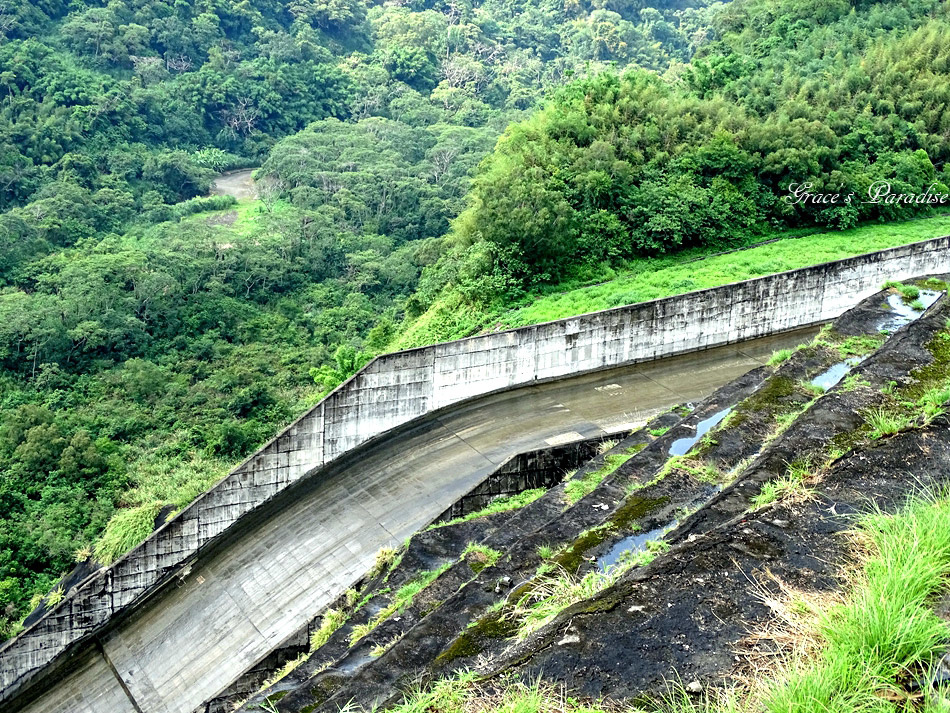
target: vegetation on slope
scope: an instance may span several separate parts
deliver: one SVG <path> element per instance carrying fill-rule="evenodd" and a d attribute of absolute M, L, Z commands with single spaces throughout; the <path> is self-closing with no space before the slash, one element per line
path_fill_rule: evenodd
<path fill-rule="evenodd" d="M 407 323 L 390 345 L 389 349 L 402 349 L 469 336 L 478 332 L 514 328 L 725 284 L 848 257 L 950 233 L 950 217 L 938 216 L 899 223 L 869 224 L 847 230 L 814 232 L 803 236 L 785 231 L 772 234 L 773 242 L 733 252 L 705 257 L 707 251 L 700 249 L 685 250 L 673 255 L 641 258 L 622 262 L 613 267 L 602 265 L 553 286 L 532 291 L 520 298 L 503 302 L 468 304 L 460 292 L 447 291 L 423 314 Z"/>
<path fill-rule="evenodd" d="M 826 226 L 845 229 L 867 220 L 889 220 L 931 210 L 927 204 L 869 200 L 869 187 L 886 182 L 893 194 L 947 193 L 946 82 L 948 19 L 943 3 L 800 3 L 795 0 L 751 0 L 731 4 L 709 15 L 713 40 L 699 48 L 692 64 L 671 69 L 664 79 L 642 70 L 592 77 L 564 88 L 527 120 L 509 127 L 476 177 L 466 209 L 454 223 L 445 256 L 426 272 L 412 307 L 422 312 L 441 298 L 499 306 L 538 286 L 553 283 L 600 263 L 673 252 L 687 247 L 728 245 L 737 239 L 779 227 Z M 837 203 L 788 200 L 790 187 L 804 185 L 810 193 L 841 194 Z"/>
<path fill-rule="evenodd" d="M 844 596 L 795 599 L 781 604 L 794 621 L 784 636 L 797 639 L 796 652 L 790 659 L 774 661 L 753 681 L 700 695 L 672 681 L 669 696 L 651 703 L 643 701 L 627 709 L 614 702 L 579 700 L 541 681 L 531 684 L 513 680 L 481 680 L 473 672 L 465 672 L 412 691 L 393 710 L 403 713 L 415 711 L 589 711 L 652 711 L 656 713 L 742 713 L 746 711 L 795 712 L 831 711 L 835 712 L 874 711 L 881 713 L 903 710 L 915 680 L 929 681 L 950 640 L 950 626 L 934 612 L 935 597 L 945 592 L 950 574 L 950 498 L 944 496 L 915 500 L 896 513 L 873 512 L 858 520 L 854 536 L 859 556 L 851 567 Z M 581 582 L 565 584 L 579 591 L 551 593 L 574 601 L 596 594 L 613 575 L 594 570 Z M 929 713 L 943 710 L 944 687 L 930 689 L 927 683 L 916 697 L 920 710 Z M 537 603 L 538 617 L 546 614 Z"/>

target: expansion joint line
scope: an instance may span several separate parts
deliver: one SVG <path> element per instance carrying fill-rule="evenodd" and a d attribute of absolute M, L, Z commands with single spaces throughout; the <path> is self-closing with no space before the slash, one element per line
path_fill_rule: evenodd
<path fill-rule="evenodd" d="M 100 654 L 112 673 L 128 700 L 130 704 L 136 713 L 145 713 L 136 701 L 126 683 L 114 665 L 107 653 L 100 639 L 96 636 L 95 641 Z"/>

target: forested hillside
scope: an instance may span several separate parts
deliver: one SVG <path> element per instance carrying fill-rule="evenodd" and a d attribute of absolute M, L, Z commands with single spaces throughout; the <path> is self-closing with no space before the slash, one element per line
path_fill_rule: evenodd
<path fill-rule="evenodd" d="M 704 11 L 674 4 L 655 10 L 635 3 L 425 2 L 379 4 L 355 0 L 162 2 L 10 2 L 0 3 L 0 544 L 0 636 L 14 632 L 18 621 L 77 559 L 108 562 L 147 536 L 163 506 L 181 507 L 389 340 L 422 267 L 438 259 L 439 239 L 462 208 L 471 173 L 509 121 L 525 116 L 545 92 L 578 76 L 633 62 L 660 70 L 691 55 Z M 204 198 L 215 171 L 265 163 L 270 179 L 260 202 L 236 206 L 228 197 Z"/>
<path fill-rule="evenodd" d="M 662 77 L 643 71 L 601 75 L 571 84 L 528 120 L 510 126 L 476 178 L 466 210 L 454 224 L 445 256 L 428 271 L 412 306 L 431 311 L 399 342 L 402 346 L 454 336 L 454 317 L 461 304 L 506 305 L 539 288 L 603 264 L 698 247 L 722 247 L 770 228 L 820 226 L 844 229 L 869 220 L 895 220 L 931 211 L 931 205 L 869 202 L 869 187 L 886 182 L 893 194 L 947 193 L 950 126 L 950 26 L 946 2 L 879 3 L 815 0 L 739 0 L 710 15 L 712 41 L 699 46 L 691 64 L 674 66 Z M 837 204 L 790 200 L 789 186 L 810 185 L 810 193 L 841 194 Z"/>
<path fill-rule="evenodd" d="M 493 310 L 519 304 L 559 281 L 595 277 L 638 257 L 734 244 L 769 231 L 908 217 L 927 208 L 793 208 L 781 199 L 790 180 L 861 191 L 875 178 L 893 180 L 896 189 L 945 184 L 948 21 L 943 3 L 758 0 L 675 2 L 653 7 L 626 0 L 526 0 L 371 2 L 347 0 L 62 3 L 0 1 L 0 634 L 11 635 L 30 610 L 78 559 L 108 563 L 149 534 L 158 515 L 183 506 L 300 411 L 382 349 L 460 335 L 456 315 L 465 314 L 467 331 L 483 327 Z M 261 201 L 205 196 L 216 171 L 260 165 Z"/>

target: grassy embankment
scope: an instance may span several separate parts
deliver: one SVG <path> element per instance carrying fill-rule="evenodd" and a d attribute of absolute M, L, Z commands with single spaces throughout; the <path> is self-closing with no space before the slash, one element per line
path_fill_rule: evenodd
<path fill-rule="evenodd" d="M 774 235 L 775 242 L 702 259 L 702 250 L 690 250 L 670 256 L 633 261 L 616 270 L 605 268 L 586 280 L 563 283 L 525 299 L 522 304 L 503 309 L 478 310 L 463 304 L 454 293 L 437 301 L 426 313 L 406 325 L 390 346 L 393 351 L 459 338 L 486 331 L 495 331 L 533 324 L 726 284 L 936 237 L 950 232 L 950 216 L 939 216 L 900 223 L 872 224 L 844 231 L 819 232 L 806 235 L 783 233 Z"/>

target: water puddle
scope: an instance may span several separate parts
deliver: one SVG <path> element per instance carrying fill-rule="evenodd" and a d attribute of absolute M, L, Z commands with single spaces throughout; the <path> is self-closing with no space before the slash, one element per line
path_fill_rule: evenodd
<path fill-rule="evenodd" d="M 732 406 L 720 411 L 699 423 L 696 427 L 696 432 L 694 436 L 677 439 L 671 445 L 669 451 L 669 455 L 674 456 L 680 456 L 684 455 L 708 432 L 717 425 L 733 410 Z"/>
<path fill-rule="evenodd" d="M 639 533 L 626 537 L 614 544 L 605 554 L 598 558 L 597 563 L 599 569 L 604 572 L 618 563 L 623 555 L 627 553 L 633 554 L 645 550 L 647 542 L 661 539 L 665 534 L 676 527 L 679 523 L 679 519 L 674 519 L 660 527 L 654 529 L 647 532 Z"/>
<path fill-rule="evenodd" d="M 918 300 L 924 307 L 923 311 L 916 309 L 904 300 L 903 296 L 899 294 L 891 294 L 887 296 L 886 301 L 893 313 L 882 321 L 878 326 L 878 330 L 892 332 L 920 317 L 926 309 L 936 302 L 943 293 L 939 291 L 926 289 L 920 289 Z"/>
<path fill-rule="evenodd" d="M 859 357 L 851 357 L 832 366 L 824 372 L 813 378 L 810 383 L 821 388 L 826 391 L 838 384 L 851 369 L 863 360 Z"/>
<path fill-rule="evenodd" d="M 597 559 L 597 567 L 603 572 L 618 564 L 623 556 L 627 554 L 636 554 L 645 550 L 648 542 L 660 540 L 669 532 L 678 526 L 680 519 L 675 518 L 662 525 L 647 532 L 639 532 L 624 538 L 615 543 L 611 548 Z M 687 506 L 687 511 L 692 511 L 704 505 L 722 490 L 722 485 L 709 486 L 701 496 Z"/>

